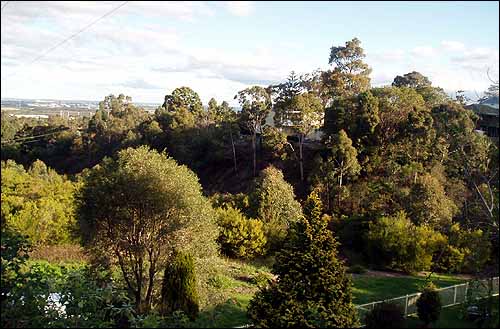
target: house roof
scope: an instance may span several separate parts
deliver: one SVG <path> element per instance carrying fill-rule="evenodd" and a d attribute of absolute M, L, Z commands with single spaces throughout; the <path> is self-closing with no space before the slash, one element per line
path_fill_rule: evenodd
<path fill-rule="evenodd" d="M 499 117 L 499 107 L 495 108 L 487 105 L 479 104 L 472 104 L 465 107 L 470 109 L 475 113 L 479 115 L 486 115 Z"/>

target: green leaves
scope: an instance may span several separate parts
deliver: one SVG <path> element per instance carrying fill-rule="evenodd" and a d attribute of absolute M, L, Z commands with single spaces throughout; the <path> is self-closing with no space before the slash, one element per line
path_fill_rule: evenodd
<path fill-rule="evenodd" d="M 27 172 L 20 166 L 9 160 L 2 163 L 2 221 L 8 226 L 17 230 L 28 237 L 34 245 L 49 244 L 61 244 L 75 241 L 72 232 L 76 226 L 74 198 L 74 194 L 80 184 L 73 183 L 64 176 L 60 176 L 53 170 L 49 168 L 41 161 L 36 161 Z"/>
<path fill-rule="evenodd" d="M 251 301 L 247 313 L 257 327 L 353 327 L 357 325 L 356 314 L 352 301 L 351 288 L 351 283 L 343 265 L 337 258 L 337 244 L 322 217 L 321 203 L 317 195 L 311 194 L 306 202 L 305 209 L 305 216 L 293 225 L 288 234 L 285 245 L 276 257 L 276 262 L 273 268 L 273 273 L 279 276 L 277 281 L 261 289 Z"/>
<path fill-rule="evenodd" d="M 179 166 L 173 159 L 144 147 L 135 149 L 129 148 L 120 152 L 116 160 L 107 158 L 99 166 L 94 168 L 84 179 L 85 184 L 78 197 L 80 231 L 84 237 L 84 244 L 95 257 L 103 256 L 120 266 L 124 278 L 128 281 L 129 289 L 136 294 L 136 306 L 149 306 L 152 301 L 150 295 L 146 296 L 146 284 L 153 286 L 153 279 L 148 273 L 151 268 L 156 273 L 164 268 L 169 261 L 174 249 L 192 252 L 197 258 L 212 255 L 216 252 L 215 238 L 217 233 L 212 209 L 208 201 L 203 196 L 196 175 L 185 166 Z"/>

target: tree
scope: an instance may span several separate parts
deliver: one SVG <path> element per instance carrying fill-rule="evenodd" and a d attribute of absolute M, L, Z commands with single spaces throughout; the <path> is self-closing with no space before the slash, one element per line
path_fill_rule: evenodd
<path fill-rule="evenodd" d="M 196 282 L 194 258 L 188 253 L 174 252 L 173 260 L 167 266 L 164 273 L 162 288 L 162 313 L 169 315 L 176 311 L 184 311 L 193 321 L 199 312 L 199 306 Z"/>
<path fill-rule="evenodd" d="M 317 96 L 311 93 L 306 93 L 295 96 L 292 100 L 290 107 L 289 117 L 291 121 L 293 129 L 299 134 L 299 159 L 301 180 L 304 181 L 303 158 L 303 146 L 306 136 L 315 130 L 320 128 L 323 122 L 324 110 L 320 100 Z"/>
<path fill-rule="evenodd" d="M 337 257 L 337 243 L 331 231 L 327 228 L 328 224 L 321 215 L 322 211 L 321 202 L 316 194 L 312 193 L 308 198 L 304 207 L 305 216 L 295 223 L 289 232 L 284 247 L 278 254 L 272 272 L 279 278 L 268 286 L 261 288 L 250 302 L 248 309 L 248 316 L 256 326 L 263 327 L 355 327 L 358 323 L 356 316 L 356 311 L 352 302 L 351 281 L 342 262 Z"/>
<path fill-rule="evenodd" d="M 417 309 L 417 314 L 420 320 L 424 322 L 426 328 L 429 324 L 438 320 L 441 312 L 441 302 L 439 293 L 434 285 L 430 282 L 423 290 L 416 303 Z"/>
<path fill-rule="evenodd" d="M 372 71 L 367 64 L 362 61 L 365 55 L 359 39 L 355 38 L 346 42 L 344 46 L 331 47 L 330 51 L 329 64 L 334 65 L 334 69 L 322 73 L 322 77 L 323 83 L 329 94 L 331 100 L 355 95 L 368 90 L 370 86 L 370 80 L 369 75 Z"/>
<path fill-rule="evenodd" d="M 254 211 L 254 218 L 258 218 L 262 220 L 264 224 L 264 229 L 268 244 L 268 250 L 274 251 L 281 246 L 286 236 L 289 226 L 299 218 L 302 214 L 302 210 L 299 202 L 295 200 L 295 195 L 292 186 L 284 180 L 283 173 L 277 168 L 270 166 L 263 170 L 255 182 L 255 188 L 251 195 L 251 201 Z"/>
<path fill-rule="evenodd" d="M 342 191 L 342 187 L 346 178 L 354 178 L 359 174 L 361 167 L 357 159 L 357 150 L 352 146 L 352 142 L 343 129 L 337 134 L 335 134 L 330 148 L 330 153 L 325 160 L 321 157 L 315 160 L 316 166 L 312 178 L 313 184 L 324 193 L 324 197 L 327 201 L 327 209 L 331 210 L 330 200 L 334 192 L 337 192 L 338 205 L 340 206 Z"/>
<path fill-rule="evenodd" d="M 234 170 L 237 174 L 237 163 L 235 143 L 235 137 L 237 138 L 240 132 L 239 127 L 237 123 L 238 119 L 238 115 L 229 105 L 226 101 L 223 101 L 217 110 L 218 116 L 220 118 L 223 130 L 229 133 L 231 144 L 233 160 Z"/>
<path fill-rule="evenodd" d="M 78 197 L 79 226 L 84 245 L 93 257 L 107 259 L 112 264 L 117 264 L 121 270 L 121 274 L 127 285 L 129 293 L 135 298 L 135 305 L 140 313 L 149 310 L 154 297 L 157 273 L 163 270 L 171 260 L 174 250 L 190 252 L 197 257 L 213 254 L 216 248 L 215 241 L 217 233 L 211 206 L 203 196 L 196 175 L 186 167 L 177 165 L 174 160 L 147 147 L 142 147 L 135 149 L 129 148 L 118 153 L 117 159 L 105 158 L 101 164 L 93 168 L 84 178 L 85 184 Z"/>
<path fill-rule="evenodd" d="M 407 217 L 405 211 L 400 211 L 392 216 L 382 216 L 369 224 L 369 230 L 367 236 L 367 243 L 366 248 L 371 261 L 379 265 L 411 273 L 430 269 L 432 263 L 433 255 L 439 247 L 447 242 L 444 236 L 425 225 L 419 226 L 414 225 Z"/>
<path fill-rule="evenodd" d="M 40 160 L 34 162 L 27 172 L 23 167 L 10 160 L 6 162 L 2 162 L 1 174 L 2 178 L 1 185 L 1 200 L 2 222 L 30 238 L 30 243 L 35 246 L 76 242 L 72 235 L 76 223 L 75 218 L 74 194 L 80 185 L 73 183 L 64 176 L 57 174 L 53 169 L 49 168 Z"/>
<path fill-rule="evenodd" d="M 172 94 L 165 96 L 164 102 L 160 108 L 155 113 L 156 116 L 160 124 L 164 130 L 173 130 L 179 128 L 184 129 L 194 127 L 198 121 L 202 120 L 203 114 L 203 107 L 199 95 L 189 87 L 181 87 L 173 90 Z"/>
<path fill-rule="evenodd" d="M 301 93 L 304 89 L 304 81 L 296 75 L 296 74 L 293 70 L 288 77 L 286 82 L 275 85 L 268 86 L 268 89 L 273 101 L 274 121 L 276 127 L 282 127 L 288 120 L 288 113 L 290 110 L 290 106 L 293 98 Z"/>
<path fill-rule="evenodd" d="M 271 109 L 271 99 L 269 93 L 263 88 L 258 86 L 254 86 L 238 92 L 238 94 L 234 97 L 237 98 L 242 107 L 241 116 L 241 120 L 243 123 L 249 130 L 252 135 L 253 165 L 253 175 L 256 176 L 256 139 L 257 133 L 261 133 L 265 120 Z"/>
<path fill-rule="evenodd" d="M 450 99 L 443 89 L 438 87 L 433 87 L 431 81 L 427 77 L 416 71 L 412 71 L 412 72 L 405 74 L 402 76 L 396 76 L 391 86 L 398 87 L 405 87 L 415 89 L 418 93 L 422 95 L 426 103 L 429 107 L 433 107 L 444 103 Z"/>

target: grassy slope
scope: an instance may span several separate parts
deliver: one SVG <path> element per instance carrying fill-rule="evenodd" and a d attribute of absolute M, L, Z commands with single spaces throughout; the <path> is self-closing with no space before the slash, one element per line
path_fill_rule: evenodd
<path fill-rule="evenodd" d="M 376 277 L 362 274 L 355 276 L 353 281 L 354 285 L 353 290 L 354 304 L 363 304 L 375 301 L 397 297 L 413 293 L 418 292 L 420 287 L 425 283 L 426 277 L 422 276 L 387 277 Z M 464 282 L 465 280 L 452 275 L 439 275 L 433 274 L 432 277 L 434 284 L 439 287 L 443 287 L 450 286 Z"/>
<path fill-rule="evenodd" d="M 224 264 L 227 269 L 227 274 L 222 274 L 216 279 L 214 288 L 224 291 L 228 298 L 226 302 L 204 310 L 193 325 L 199 327 L 234 327 L 243 325 L 249 323 L 246 314 L 246 309 L 250 300 L 258 288 L 257 284 L 252 282 L 251 277 L 259 271 L 269 272 L 269 264 L 264 265 L 262 262 L 247 263 L 240 261 L 226 259 Z M 353 279 L 354 286 L 353 290 L 354 304 L 360 304 L 395 297 L 411 293 L 417 292 L 419 288 L 425 281 L 426 276 L 378 277 L 371 275 L 356 275 Z M 433 275 L 433 279 L 435 284 L 440 287 L 450 286 L 465 281 L 452 275 Z"/>

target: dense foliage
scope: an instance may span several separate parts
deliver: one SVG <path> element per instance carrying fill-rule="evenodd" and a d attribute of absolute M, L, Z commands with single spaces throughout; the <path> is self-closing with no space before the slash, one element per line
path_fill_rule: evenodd
<path fill-rule="evenodd" d="M 227 208 L 221 208 L 217 209 L 217 221 L 220 231 L 219 236 L 217 240 L 221 247 L 221 251 L 227 255 L 232 257 L 251 258 L 265 253 L 265 248 L 267 241 L 263 229 L 263 222 L 257 219 L 249 219 L 237 209 L 227 205 Z"/>
<path fill-rule="evenodd" d="M 216 232 L 215 221 L 212 209 L 208 201 L 202 196 L 196 176 L 187 167 L 177 165 L 175 160 L 144 147 L 135 149 L 131 148 L 121 151 L 116 159 L 107 158 L 84 177 L 85 184 L 78 197 L 79 210 L 79 223 L 84 245 L 96 259 L 104 259 L 109 263 L 118 265 L 127 284 L 130 293 L 134 295 L 136 307 L 148 311 L 158 291 L 157 273 L 162 272 L 172 257 L 174 249 L 189 251 L 199 258 L 214 255 Z"/>
<path fill-rule="evenodd" d="M 254 324 L 260 327 L 354 327 L 357 323 L 356 312 L 352 303 L 351 286 L 351 281 L 342 263 L 337 257 L 337 248 L 338 244 L 332 234 L 327 228 L 327 223 L 321 215 L 322 211 L 322 205 L 317 195 L 313 193 L 309 196 L 304 208 L 305 215 L 294 223 L 287 236 L 286 242 L 282 250 L 276 255 L 276 262 L 273 267 L 273 273 L 278 276 L 277 280 L 259 291 L 252 300 L 248 308 L 248 314 Z"/>
<path fill-rule="evenodd" d="M 171 314 L 176 311 L 182 311 L 192 319 L 196 317 L 199 311 L 199 306 L 196 282 L 194 259 L 189 253 L 174 252 L 173 260 L 167 265 L 165 270 L 162 287 L 161 297 L 162 311 L 166 314 Z"/>
<path fill-rule="evenodd" d="M 329 48 L 328 68 L 297 76 L 293 71 L 286 81 L 269 86 L 244 86 L 235 97 L 241 106 L 241 111 L 212 98 L 205 107 L 196 91 L 184 85 L 167 93 L 153 114 L 133 104 L 131 98 L 123 94 L 105 96 L 97 111 L 90 117 L 67 118 L 51 115 L 48 120 L 20 118 L 2 112 L 1 136 L 2 176 L 2 326 L 134 326 L 138 327 L 186 325 L 194 308 L 169 306 L 168 317 L 159 316 L 162 283 L 173 285 L 169 280 L 183 262 L 174 257 L 174 251 L 191 254 L 197 279 L 188 284 L 192 299 L 197 286 L 199 310 L 220 302 L 218 294 L 207 289 L 231 285 L 219 278 L 215 267 L 218 246 L 226 256 L 248 259 L 264 255 L 276 255 L 275 273 L 279 278 L 256 295 L 249 309 L 249 316 L 260 326 L 355 326 L 349 282 L 339 257 L 345 258 L 353 270 L 365 267 L 415 272 L 424 270 L 498 276 L 499 218 L 498 141 L 476 132 L 479 117 L 464 105 L 464 98 L 452 99 L 425 76 L 415 71 L 396 76 L 391 86 L 370 86 L 371 68 L 364 62 L 365 54 L 360 41 L 356 38 Z M 26 263 L 30 245 L 37 249 L 50 245 L 59 245 L 82 243 L 90 257 L 90 268 L 61 268 L 50 265 Z M 57 291 L 67 310 L 64 315 L 49 305 L 58 304 L 48 298 Z M 269 278 L 256 276 L 249 278 L 265 286 Z M 498 84 L 490 86 L 486 95 L 498 95 Z"/>
<path fill-rule="evenodd" d="M 29 237 L 32 244 L 39 245 L 61 244 L 76 241 L 73 232 L 76 226 L 74 194 L 80 185 L 69 180 L 63 175 L 59 175 L 53 169 L 49 168 L 40 160 L 35 161 L 27 171 L 21 166 L 9 159 L 1 164 L 1 200 L 1 217 L 3 223 Z"/>

